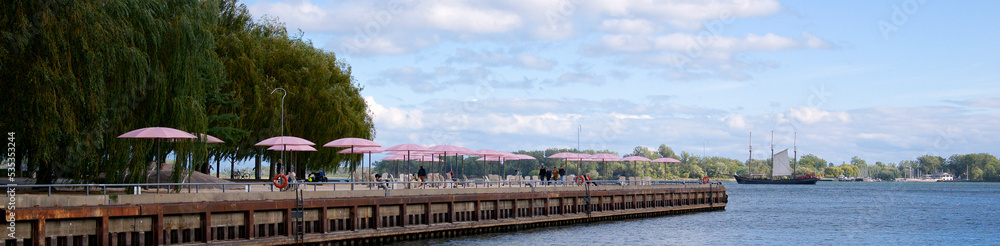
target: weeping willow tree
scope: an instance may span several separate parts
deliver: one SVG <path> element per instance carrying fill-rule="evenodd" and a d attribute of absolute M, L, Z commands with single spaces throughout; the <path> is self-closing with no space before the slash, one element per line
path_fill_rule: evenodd
<path fill-rule="evenodd" d="M 77 182 L 144 182 L 153 157 L 175 152 L 177 169 L 198 169 L 211 158 L 237 161 L 266 153 L 252 143 L 278 134 L 280 98 L 267 94 L 276 87 L 285 87 L 291 94 L 286 100 L 287 122 L 286 133 L 322 142 L 346 136 L 372 138 L 374 133 L 370 115 L 347 65 L 337 60 L 334 54 L 315 49 L 299 36 L 289 36 L 282 25 L 275 20 L 253 21 L 244 7 L 233 1 L 161 0 L 133 0 L 83 1 L 5 1 L 0 4 L 0 75 L 3 81 L 0 89 L 9 94 L 2 98 L 4 118 L 0 123 L 0 130 L 16 133 L 18 169 L 28 170 L 43 184 L 65 179 Z M 155 153 L 154 141 L 146 139 L 116 139 L 118 135 L 131 130 L 151 126 L 167 126 L 191 132 L 215 135 L 228 143 L 209 145 L 192 141 L 164 142 L 160 153 Z M 304 157 L 304 167 L 336 169 L 341 161 L 330 149 Z"/>
<path fill-rule="evenodd" d="M 364 100 L 360 95 L 361 89 L 352 76 L 350 66 L 336 59 L 335 54 L 314 48 L 310 42 L 302 39 L 300 35 L 289 35 L 282 23 L 272 19 L 254 22 L 245 7 L 232 1 L 223 1 L 221 5 L 221 20 L 216 33 L 217 49 L 229 78 L 234 81 L 227 88 L 234 92 L 234 100 L 240 101 L 244 105 L 229 112 L 240 116 L 236 127 L 248 131 L 247 137 L 234 139 L 235 143 L 219 153 L 234 162 L 263 155 L 263 159 L 274 163 L 279 157 L 279 153 L 265 152 L 264 148 L 252 146 L 258 141 L 280 135 L 280 105 L 282 93 L 270 94 L 277 87 L 283 88 L 289 93 L 285 99 L 285 135 L 303 137 L 319 144 L 345 137 L 374 138 L 374 128 L 371 115 Z M 335 171 L 342 167 L 353 168 L 359 164 L 358 157 L 336 154 L 337 149 L 322 148 L 315 153 L 295 153 L 298 157 L 296 168 L 300 176 L 304 178 L 304 170 L 328 170 Z M 271 174 L 276 169 L 272 165 Z"/>

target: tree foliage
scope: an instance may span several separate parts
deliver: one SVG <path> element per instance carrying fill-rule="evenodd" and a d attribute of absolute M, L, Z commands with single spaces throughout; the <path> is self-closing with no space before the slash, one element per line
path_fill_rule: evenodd
<path fill-rule="evenodd" d="M 178 168 L 194 168 L 212 158 L 243 159 L 264 153 L 252 143 L 279 134 L 279 99 L 267 93 L 277 87 L 284 87 L 291 93 L 286 100 L 286 135 L 296 135 L 320 142 L 348 136 L 372 139 L 374 132 L 370 115 L 348 65 L 336 59 L 335 54 L 316 49 L 298 36 L 290 36 L 277 20 L 254 21 L 243 6 L 234 1 L 160 0 L 136 0 L 102 1 L 82 0 L 78 1 L 11 1 L 0 4 L 2 44 L 0 54 L 2 89 L 11 94 L 3 99 L 5 115 L 14 116 L 0 121 L 0 128 L 18 134 L 18 153 L 27 171 L 34 172 L 38 183 L 51 183 L 57 179 L 66 178 L 81 182 L 142 182 L 155 154 L 154 141 L 143 139 L 116 139 L 118 135 L 137 128 L 161 126 L 217 136 L 228 143 L 215 146 L 189 141 L 163 143 L 162 151 L 175 153 Z M 302 167 L 336 169 L 341 161 L 332 149 L 301 157 Z"/>

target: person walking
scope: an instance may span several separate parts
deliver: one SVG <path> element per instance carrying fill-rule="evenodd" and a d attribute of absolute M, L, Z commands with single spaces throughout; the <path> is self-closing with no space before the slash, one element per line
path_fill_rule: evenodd
<path fill-rule="evenodd" d="M 420 186 L 421 186 L 425 185 L 423 183 L 424 181 L 425 183 L 427 174 L 425 169 L 423 167 L 421 165 L 418 171 L 418 178 L 421 183 Z"/>
<path fill-rule="evenodd" d="M 554 184 L 558 184 L 559 179 L 560 181 L 560 176 L 557 170 L 558 169 L 553 168 L 552 171 L 552 179 Z"/>
<path fill-rule="evenodd" d="M 539 175 L 539 181 L 540 181 L 544 182 L 545 178 L 545 167 L 541 167 L 539 170 L 538 177 Z"/>
<path fill-rule="evenodd" d="M 563 167 L 559 167 L 558 171 L 559 175 L 562 179 L 563 180 L 565 179 L 566 175 L 566 171 Z"/>
<path fill-rule="evenodd" d="M 552 177 L 552 173 L 551 169 L 547 169 L 546 167 L 545 173 L 546 185 L 551 184 Z"/>

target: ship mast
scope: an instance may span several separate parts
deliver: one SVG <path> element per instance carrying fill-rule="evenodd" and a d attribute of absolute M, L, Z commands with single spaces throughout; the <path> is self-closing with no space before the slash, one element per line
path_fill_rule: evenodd
<path fill-rule="evenodd" d="M 794 133 L 793 134 L 793 142 L 794 156 L 792 168 L 792 175 L 793 179 L 795 177 L 794 172 L 797 165 L 797 132 L 796 132 Z"/>
<path fill-rule="evenodd" d="M 770 143 L 771 151 L 771 156 L 770 160 L 771 160 L 772 171 L 772 175 L 769 175 L 769 177 L 773 178 L 773 173 L 774 165 L 773 167 L 774 161 L 774 156 L 773 133 L 773 129 L 771 132 L 771 145 Z"/>
<path fill-rule="evenodd" d="M 748 141 L 749 151 L 750 154 L 748 160 L 747 164 L 748 168 L 748 172 L 751 177 L 753 176 L 752 166 L 752 130 L 750 133 L 750 140 Z"/>

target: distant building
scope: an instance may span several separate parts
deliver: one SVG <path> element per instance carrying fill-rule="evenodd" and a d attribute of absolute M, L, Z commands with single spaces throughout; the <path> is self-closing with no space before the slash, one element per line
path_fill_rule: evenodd
<path fill-rule="evenodd" d="M 942 180 L 946 181 L 950 181 L 954 179 L 954 175 L 944 172 L 940 172 L 938 173 L 928 174 L 924 176 L 925 179 Z"/>

